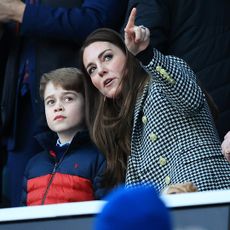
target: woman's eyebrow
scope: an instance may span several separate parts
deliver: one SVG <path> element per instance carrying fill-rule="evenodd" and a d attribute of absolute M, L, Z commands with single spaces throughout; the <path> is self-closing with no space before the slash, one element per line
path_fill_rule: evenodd
<path fill-rule="evenodd" d="M 103 56 L 104 53 L 111 50 L 112 49 L 105 49 L 105 50 L 101 52 L 98 56 L 98 60 L 99 59 Z M 92 62 L 88 63 L 88 65 L 86 66 L 86 70 L 90 65 L 94 64 Z"/>

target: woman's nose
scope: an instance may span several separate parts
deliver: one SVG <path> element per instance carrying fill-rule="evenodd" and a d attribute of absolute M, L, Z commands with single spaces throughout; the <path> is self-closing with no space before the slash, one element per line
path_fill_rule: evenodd
<path fill-rule="evenodd" d="M 98 72 L 99 76 L 103 77 L 107 72 L 106 68 L 105 67 L 101 65 L 102 66 L 98 67 Z"/>

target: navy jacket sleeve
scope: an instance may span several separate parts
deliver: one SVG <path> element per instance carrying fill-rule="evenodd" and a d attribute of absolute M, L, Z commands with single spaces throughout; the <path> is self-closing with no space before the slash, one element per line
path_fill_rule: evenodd
<path fill-rule="evenodd" d="M 26 5 L 26 6 L 20 32 L 24 35 L 29 36 L 48 37 L 57 39 L 74 40 L 77 42 L 82 42 L 90 32 L 100 27 L 109 27 L 118 30 L 122 24 L 126 10 L 127 0 L 85 0 L 80 8 L 53 8 L 48 6 L 40 5 L 39 6 L 33 5 Z"/>
<path fill-rule="evenodd" d="M 104 157 L 100 156 L 99 156 L 97 160 L 98 161 L 97 164 L 95 175 L 93 180 L 93 184 L 94 190 L 95 199 L 99 200 L 104 198 L 107 194 L 109 190 L 108 189 L 104 187 L 104 175 L 106 167 L 106 161 Z"/>
<path fill-rule="evenodd" d="M 27 206 L 27 178 L 26 173 L 27 169 L 24 174 L 22 186 L 22 192 L 21 197 L 20 206 Z"/>

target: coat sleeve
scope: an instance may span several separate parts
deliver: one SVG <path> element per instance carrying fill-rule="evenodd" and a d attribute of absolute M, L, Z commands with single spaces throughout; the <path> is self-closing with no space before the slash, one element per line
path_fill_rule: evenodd
<path fill-rule="evenodd" d="M 201 89 L 197 83 L 197 80 L 195 75 L 191 68 L 188 66 L 186 62 L 179 58 L 174 56 L 166 56 L 154 48 L 153 50 L 150 45 L 147 49 L 137 56 L 144 66 L 145 69 L 151 74 L 152 78 L 156 85 L 157 89 L 161 91 L 163 96 L 179 111 L 185 115 L 190 116 L 195 114 L 204 106 L 205 97 Z M 151 55 L 152 57 L 151 61 L 146 64 Z M 150 54 L 150 49 L 151 51 L 152 54 Z"/>
<path fill-rule="evenodd" d="M 26 5 L 23 20 L 21 26 L 20 32 L 24 35 L 29 36 L 48 37 L 57 39 L 72 40 L 78 42 L 82 42 L 90 32 L 100 27 L 109 27 L 113 29 L 118 29 L 121 25 L 124 18 L 127 4 L 127 0 L 85 0 L 82 5 L 78 8 L 53 8 L 48 6 L 40 5 Z"/>

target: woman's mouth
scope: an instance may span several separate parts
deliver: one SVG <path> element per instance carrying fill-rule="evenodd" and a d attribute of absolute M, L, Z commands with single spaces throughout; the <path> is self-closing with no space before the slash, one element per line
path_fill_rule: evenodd
<path fill-rule="evenodd" d="M 110 86 L 112 82 L 114 79 L 112 78 L 108 78 L 110 79 L 106 79 L 104 82 L 104 87 Z"/>

